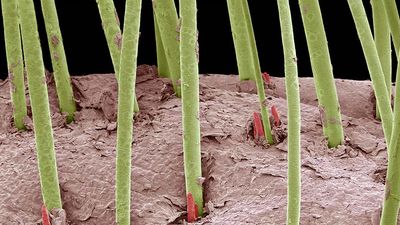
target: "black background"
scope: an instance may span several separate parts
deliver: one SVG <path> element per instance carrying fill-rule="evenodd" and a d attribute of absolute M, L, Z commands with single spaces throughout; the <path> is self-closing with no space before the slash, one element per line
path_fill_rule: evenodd
<path fill-rule="evenodd" d="M 96 0 L 56 0 L 57 9 L 70 71 L 71 75 L 81 75 L 93 73 L 109 73 L 113 70 L 97 7 Z M 236 61 L 227 8 L 226 0 L 197 0 L 200 55 L 200 73 L 210 73 L 237 74 Z M 369 75 L 348 5 L 346 0 L 333 1 L 329 0 L 321 0 L 320 4 L 329 44 L 335 78 L 362 79 L 369 79 Z M 283 76 L 283 58 L 277 5 L 275 0 L 249 0 L 262 70 L 267 71 L 274 76 Z M 152 11 L 151 0 L 142 0 L 141 35 L 140 39 L 138 64 L 156 64 L 156 57 Z M 290 0 L 297 51 L 299 71 L 299 76 L 311 76 L 311 71 L 307 48 L 299 9 L 297 0 Z M 46 68 L 51 69 L 46 37 L 39 0 L 35 0 L 43 52 Z M 6 60 L 4 46 L 3 32 L 0 32 L 0 78 L 4 79 L 7 75 Z M 122 24 L 125 0 L 114 0 Z M 371 8 L 369 0 L 365 0 L 364 4 L 371 22 Z M 3 21 L 0 16 L 0 29 L 2 30 Z"/>

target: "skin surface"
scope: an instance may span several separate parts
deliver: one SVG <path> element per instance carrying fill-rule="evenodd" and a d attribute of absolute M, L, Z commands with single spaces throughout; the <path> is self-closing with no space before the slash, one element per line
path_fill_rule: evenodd
<path fill-rule="evenodd" d="M 1 1 L 4 29 L 5 43 L 9 76 L 11 81 L 10 84 L 10 89 L 12 100 L 14 120 L 14 124 L 18 130 L 25 130 L 24 120 L 27 115 L 27 109 L 25 97 L 24 70 L 23 56 L 21 43 L 21 39 L 19 27 L 19 21 L 17 4 L 17 0 L 9 0 L 5 1 Z"/>
<path fill-rule="evenodd" d="M 130 225 L 131 193 L 131 155 L 132 147 L 133 125 L 133 107 L 135 95 L 136 72 L 137 64 L 138 46 L 140 22 L 141 0 L 126 0 L 125 14 L 124 33 L 122 39 L 122 43 L 121 60 L 119 72 L 118 98 L 117 133 L 117 140 L 116 179 L 116 219 L 118 225 Z"/>
<path fill-rule="evenodd" d="M 41 0 L 42 11 L 45 23 L 46 30 L 47 36 L 51 57 L 58 98 L 61 112 L 67 113 L 67 122 L 69 123 L 73 121 L 76 108 L 75 102 L 73 97 L 73 93 L 68 68 L 63 42 L 58 19 L 57 12 L 54 0 Z"/>
<path fill-rule="evenodd" d="M 21 17 L 21 30 L 24 55 L 26 66 L 28 85 L 30 96 L 37 154 L 40 180 L 43 199 L 47 209 L 62 208 L 57 169 L 54 146 L 49 104 L 42 53 L 40 44 L 34 7 L 32 0 L 18 0 L 20 17 Z"/>
<path fill-rule="evenodd" d="M 341 121 L 341 114 L 334 80 L 326 36 L 318 0 L 299 0 L 299 4 L 307 41 L 308 48 L 310 56 L 311 63 L 319 104 L 324 135 L 327 137 L 329 147 L 336 147 L 344 142 L 344 136 Z"/>
<path fill-rule="evenodd" d="M 299 85 L 296 53 L 292 23 L 289 0 L 278 0 L 278 5 L 282 37 L 282 42 L 284 51 L 285 73 L 285 82 L 287 98 L 288 112 L 288 191 L 287 189 L 288 196 L 287 217 L 286 224 L 291 225 L 298 225 L 300 221 L 301 191 L 301 147 L 300 134 L 301 126 L 300 103 Z"/>
<path fill-rule="evenodd" d="M 203 194 L 202 185 L 199 179 L 202 177 L 201 164 L 200 128 L 199 111 L 199 86 L 198 57 L 197 21 L 197 9 L 195 0 L 180 0 L 180 7 L 181 24 L 180 31 L 180 62 L 182 74 L 182 108 L 183 140 L 184 162 L 185 177 L 186 191 L 187 195 L 191 194 L 198 209 L 198 215 L 203 216 Z M 189 203 L 187 207 L 191 207 Z"/>

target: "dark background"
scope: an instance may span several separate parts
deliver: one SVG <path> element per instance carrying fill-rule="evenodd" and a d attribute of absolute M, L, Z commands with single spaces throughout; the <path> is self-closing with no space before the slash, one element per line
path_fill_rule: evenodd
<path fill-rule="evenodd" d="M 113 71 L 111 61 L 102 29 L 96 1 L 92 0 L 56 0 L 57 7 L 70 71 L 71 75 L 81 75 L 93 73 L 109 73 Z M 198 0 L 198 20 L 200 55 L 200 73 L 210 73 L 237 74 L 236 60 L 230 27 L 226 0 Z M 335 78 L 362 79 L 369 79 L 369 75 L 348 5 L 346 0 L 335 1 L 323 0 L 320 3 L 326 29 L 334 72 Z M 283 58 L 277 6 L 275 0 L 248 0 L 250 5 L 261 65 L 263 71 L 267 71 L 274 76 L 283 76 Z M 151 0 L 142 0 L 141 35 L 140 39 L 138 64 L 156 64 L 156 57 L 152 11 Z M 311 76 L 311 71 L 307 48 L 297 0 L 290 0 L 291 5 L 298 60 L 299 76 Z M 42 15 L 40 9 L 40 0 L 34 0 L 36 7 L 45 64 L 47 69 L 51 70 L 51 66 Z M 0 32 L 0 78 L 4 79 L 7 74 L 5 50 L 3 32 Z M 125 0 L 114 0 L 122 23 Z M 365 0 L 364 5 L 371 20 L 371 8 L 369 0 Z M 0 29 L 2 30 L 3 22 L 0 16 Z"/>

